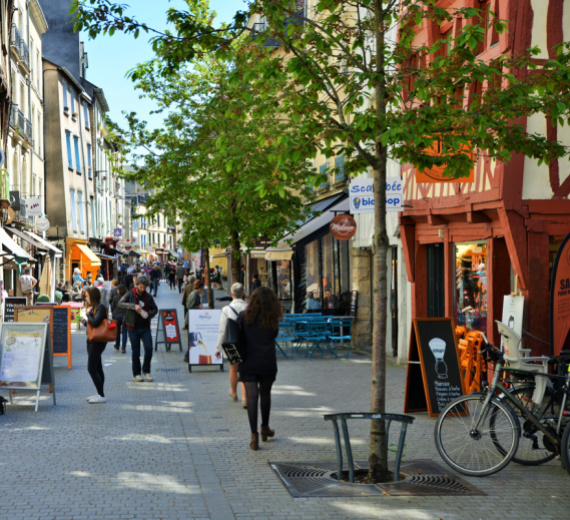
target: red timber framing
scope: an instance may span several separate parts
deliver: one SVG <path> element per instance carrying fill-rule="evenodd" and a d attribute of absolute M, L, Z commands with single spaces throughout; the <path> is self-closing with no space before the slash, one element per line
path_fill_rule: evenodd
<path fill-rule="evenodd" d="M 524 155 L 515 155 L 508 164 L 496 163 L 488 158 L 480 158 L 476 164 L 474 183 L 415 183 L 415 169 L 409 165 L 402 165 L 404 188 L 405 210 L 400 216 L 400 228 L 408 278 L 411 283 L 412 299 L 412 318 L 427 318 L 427 285 L 426 246 L 439 243 L 444 246 L 445 316 L 453 316 L 455 276 L 455 260 L 452 256 L 454 242 L 487 241 L 487 330 L 483 331 L 493 343 L 498 344 L 499 338 L 494 321 L 502 318 L 503 296 L 511 293 L 511 267 L 525 301 L 524 330 L 545 341 L 549 340 L 549 246 L 553 236 L 560 237 L 570 232 L 570 178 L 567 161 L 552 161 L 543 182 L 550 185 L 550 196 L 536 199 L 523 198 L 526 164 Z M 452 7 L 470 6 L 480 9 L 487 5 L 499 18 L 509 20 L 509 31 L 501 35 L 488 34 L 481 58 L 487 60 L 504 53 L 516 53 L 531 46 L 534 16 L 531 0 L 442 0 L 441 5 Z M 552 46 L 564 40 L 564 28 L 570 34 L 570 27 L 563 27 L 563 0 L 545 0 L 539 7 L 547 10 L 546 27 L 533 29 L 546 31 L 546 41 L 552 58 Z M 456 34 L 460 20 L 441 28 L 425 27 L 418 36 L 429 45 L 450 31 Z M 548 354 L 548 345 L 528 337 L 525 345 L 536 354 Z M 557 128 L 549 128 L 547 137 L 557 139 Z"/>

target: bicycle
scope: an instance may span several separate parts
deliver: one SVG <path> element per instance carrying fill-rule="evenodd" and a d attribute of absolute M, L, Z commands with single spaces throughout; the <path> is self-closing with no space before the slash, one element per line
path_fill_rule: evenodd
<path fill-rule="evenodd" d="M 563 463 L 570 473 L 570 420 L 562 431 L 563 422 L 568 413 L 565 409 L 570 388 L 570 368 L 563 380 L 562 398 L 556 423 L 552 424 L 535 414 L 532 407 L 525 407 L 519 398 L 503 386 L 501 379 L 503 372 L 513 372 L 525 374 L 524 370 L 506 368 L 503 353 L 490 344 L 482 350 L 490 361 L 496 362 L 495 372 L 491 383 L 485 392 L 462 396 L 449 403 L 444 409 L 437 420 L 434 434 L 437 449 L 444 461 L 451 467 L 459 472 L 469 476 L 486 476 L 497 472 L 506 467 L 516 454 L 521 436 L 521 428 L 519 417 L 524 418 L 524 430 L 540 432 L 544 445 L 553 456 L 561 453 L 561 445 L 566 453 L 562 453 Z M 526 392 L 531 389 L 527 385 Z M 529 376 L 534 374 L 526 372 Z"/>

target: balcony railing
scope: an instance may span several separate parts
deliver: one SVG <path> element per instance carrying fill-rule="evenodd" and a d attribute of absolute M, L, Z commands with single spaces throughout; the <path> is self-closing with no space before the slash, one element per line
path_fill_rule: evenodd
<path fill-rule="evenodd" d="M 29 71 L 30 65 L 30 57 L 29 48 L 22 37 L 20 32 L 15 24 L 12 24 L 11 39 L 10 45 L 21 64 L 25 65 L 25 66 Z"/>
<path fill-rule="evenodd" d="M 33 129 L 31 121 L 25 117 L 23 112 L 19 109 L 17 104 L 12 104 L 10 112 L 10 118 L 9 122 L 12 127 L 27 140 L 31 143 L 33 136 Z"/>

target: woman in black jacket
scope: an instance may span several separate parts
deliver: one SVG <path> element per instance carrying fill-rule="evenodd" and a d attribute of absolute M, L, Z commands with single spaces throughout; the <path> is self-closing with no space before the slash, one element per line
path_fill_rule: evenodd
<path fill-rule="evenodd" d="M 90 404 L 101 404 L 106 402 L 104 391 L 104 375 L 101 356 L 106 347 L 106 343 L 92 342 L 87 338 L 87 348 L 88 358 L 87 367 L 97 391 L 95 395 L 88 397 L 87 400 Z M 95 287 L 88 287 L 85 291 L 85 301 L 87 308 L 87 319 L 82 321 L 85 326 L 88 322 L 92 327 L 98 327 L 107 316 L 107 312 L 106 308 L 101 302 L 101 292 Z"/>
<path fill-rule="evenodd" d="M 122 343 L 121 353 L 126 354 L 127 333 L 128 334 L 126 326 L 124 323 L 124 318 L 126 314 L 126 310 L 118 307 L 118 303 L 122 297 L 128 291 L 124 285 L 118 285 L 115 295 L 110 303 L 111 304 L 113 320 L 114 318 L 117 322 L 117 332 L 114 349 L 118 352 Z"/>
<path fill-rule="evenodd" d="M 239 380 L 245 384 L 248 416 L 251 430 L 251 439 L 250 448 L 257 451 L 259 447 L 259 434 L 257 429 L 258 417 L 257 409 L 259 400 L 261 411 L 261 436 L 262 442 L 275 435 L 275 431 L 269 428 L 269 421 L 271 402 L 271 387 L 276 378 L 277 370 L 275 338 L 278 336 L 279 322 L 283 314 L 281 304 L 274 292 L 269 287 L 260 287 L 251 294 L 247 309 L 240 314 L 238 320 L 243 335 L 242 340 L 245 347 L 245 361 L 238 366 Z"/>

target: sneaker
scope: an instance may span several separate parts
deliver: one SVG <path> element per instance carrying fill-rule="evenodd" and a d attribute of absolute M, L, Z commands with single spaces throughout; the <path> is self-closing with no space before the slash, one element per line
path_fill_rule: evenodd
<path fill-rule="evenodd" d="M 88 402 L 91 404 L 101 404 L 106 403 L 106 398 L 99 395 L 96 395 L 96 396 L 89 400 Z"/>
<path fill-rule="evenodd" d="M 146 380 L 148 382 L 152 382 L 153 380 L 153 379 L 149 373 L 144 373 L 143 376 Z"/>
<path fill-rule="evenodd" d="M 119 347 L 115 346 L 114 349 L 114 350 L 119 351 Z"/>
<path fill-rule="evenodd" d="M 136 382 L 143 382 L 144 380 L 142 376 L 141 375 L 138 375 L 134 376 L 133 380 Z"/>
<path fill-rule="evenodd" d="M 124 349 L 122 349 L 121 353 L 124 354 L 126 354 L 126 350 Z"/>
<path fill-rule="evenodd" d="M 94 394 L 94 395 L 88 397 L 87 396 L 86 401 L 90 402 L 89 401 L 92 399 L 99 396 L 97 395 L 99 394 Z"/>

